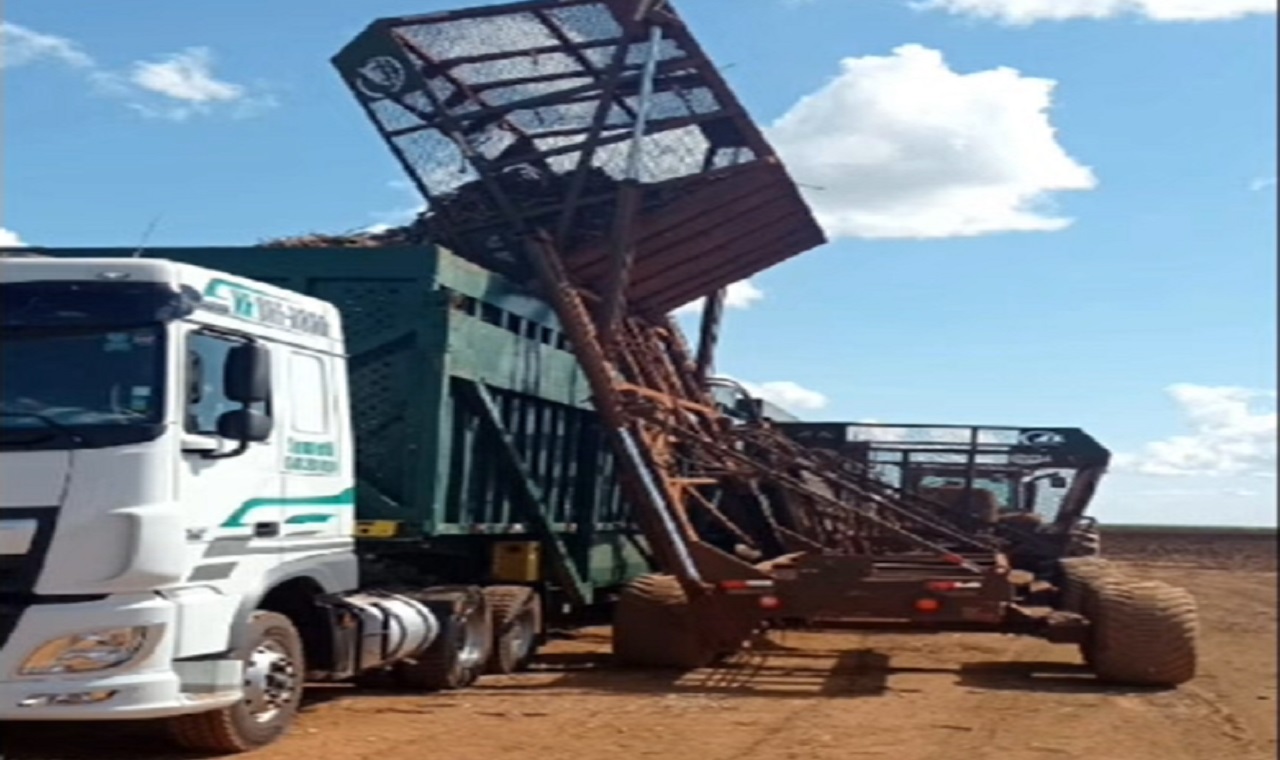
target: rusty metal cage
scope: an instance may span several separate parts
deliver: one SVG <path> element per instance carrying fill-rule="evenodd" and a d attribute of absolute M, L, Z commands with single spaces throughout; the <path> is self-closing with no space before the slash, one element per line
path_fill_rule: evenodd
<path fill-rule="evenodd" d="M 673 10 L 637 0 L 539 0 L 375 21 L 333 58 L 333 63 L 428 204 L 417 224 L 422 235 L 508 275 L 531 277 L 519 240 L 537 230 L 553 235 L 572 281 L 602 296 L 618 289 L 630 312 L 657 316 L 823 243 L 823 234 L 770 146 Z"/>

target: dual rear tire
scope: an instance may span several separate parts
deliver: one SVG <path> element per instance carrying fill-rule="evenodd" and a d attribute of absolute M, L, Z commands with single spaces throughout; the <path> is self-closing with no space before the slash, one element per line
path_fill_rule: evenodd
<path fill-rule="evenodd" d="M 485 588 L 485 594 L 492 612 L 493 624 L 493 641 L 492 650 L 486 664 L 486 672 L 493 674 L 509 674 L 519 672 L 527 669 L 536 653 L 542 634 L 542 616 L 541 601 L 538 594 L 530 588 L 518 586 L 493 586 Z"/>
<path fill-rule="evenodd" d="M 426 692 L 456 690 L 472 685 L 483 672 L 493 647 L 493 614 L 486 595 L 479 589 L 468 589 L 458 594 L 435 600 L 423 599 L 439 620 L 441 628 L 434 642 L 416 658 L 397 663 L 393 666 L 392 676 L 397 685 L 408 690 Z"/>

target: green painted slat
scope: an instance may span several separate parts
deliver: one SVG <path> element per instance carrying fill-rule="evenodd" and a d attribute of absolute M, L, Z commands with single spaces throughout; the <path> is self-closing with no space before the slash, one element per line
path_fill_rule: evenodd
<path fill-rule="evenodd" d="M 473 383 L 467 389 L 473 393 L 489 429 L 499 439 L 498 452 L 509 473 L 513 486 L 517 489 L 524 515 L 542 540 L 554 573 L 559 579 L 575 603 L 584 604 L 593 596 L 561 536 L 557 532 L 540 489 L 534 481 L 509 429 L 504 428 L 498 405 L 482 383 Z"/>

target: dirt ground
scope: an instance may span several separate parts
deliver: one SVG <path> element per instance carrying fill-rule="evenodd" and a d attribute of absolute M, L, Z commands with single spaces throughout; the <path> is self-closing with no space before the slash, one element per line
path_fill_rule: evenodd
<path fill-rule="evenodd" d="M 699 760 L 853 760 L 879 757 L 909 760 L 1090 758 L 1094 760 L 1259 760 L 1276 757 L 1276 578 L 1272 559 L 1241 563 L 1236 552 L 1231 569 L 1208 557 L 1183 557 L 1176 564 L 1134 563 L 1137 572 L 1172 574 L 1198 596 L 1204 625 L 1200 675 L 1190 684 L 1173 691 L 1130 691 L 1099 687 L 1080 665 L 1074 648 L 1012 637 L 948 634 L 929 636 L 792 633 L 776 635 L 772 648 L 744 655 L 729 665 L 680 677 L 609 670 L 607 629 L 586 631 L 548 647 L 535 673 L 485 680 L 473 689 L 446 696 L 376 696 L 335 688 L 314 696 L 295 732 L 280 744 L 248 756 L 252 760 L 394 760 L 435 756 L 469 760 L 681 757 Z M 99 727 L 3 726 L 10 744 L 6 760 L 172 760 L 141 728 L 135 737 Z M 106 749 L 119 740 L 120 754 Z"/>

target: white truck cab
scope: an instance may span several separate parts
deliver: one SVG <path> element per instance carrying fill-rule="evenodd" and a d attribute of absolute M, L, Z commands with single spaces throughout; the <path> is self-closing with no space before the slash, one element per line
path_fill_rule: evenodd
<path fill-rule="evenodd" d="M 299 627 L 272 611 L 263 598 L 297 580 L 311 595 L 349 593 L 359 585 L 353 538 L 354 474 L 341 323 L 333 305 L 297 293 L 181 263 L 146 259 L 62 259 L 6 258 L 0 265 L 0 720 L 76 720 L 173 717 L 190 731 L 222 730 L 235 736 L 215 744 L 227 749 L 260 746 L 283 729 L 275 714 L 295 709 L 303 678 Z"/>

